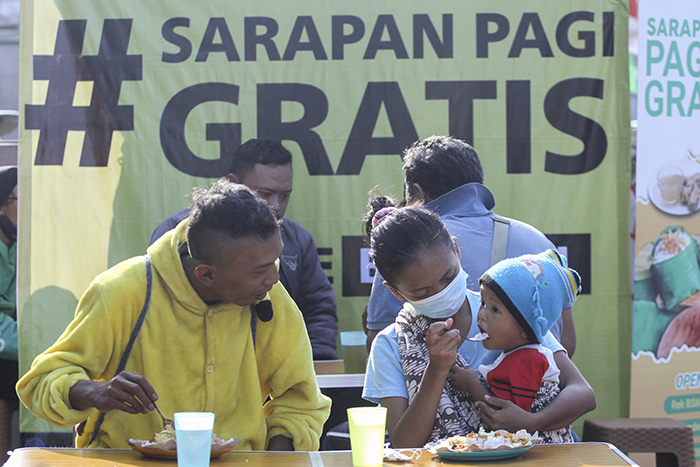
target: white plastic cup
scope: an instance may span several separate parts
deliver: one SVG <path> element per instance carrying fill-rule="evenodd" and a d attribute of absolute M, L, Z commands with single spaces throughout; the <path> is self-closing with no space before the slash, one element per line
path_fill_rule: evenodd
<path fill-rule="evenodd" d="M 383 452 L 385 437 L 386 416 L 387 410 L 385 407 L 358 407 L 347 409 L 352 453 L 353 466 L 363 467 L 378 466 L 383 465 Z"/>
<path fill-rule="evenodd" d="M 209 467 L 210 463 L 211 447 L 215 414 L 208 412 L 180 412 L 174 414 L 174 421 L 176 433 L 177 455 L 178 467 Z"/>

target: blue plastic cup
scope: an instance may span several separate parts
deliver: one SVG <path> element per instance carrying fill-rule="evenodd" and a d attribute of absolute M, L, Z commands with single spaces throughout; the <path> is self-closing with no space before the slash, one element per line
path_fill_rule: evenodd
<path fill-rule="evenodd" d="M 176 433 L 177 455 L 178 467 L 209 467 L 210 463 L 211 447 L 215 414 L 208 412 L 182 412 L 174 414 L 174 421 Z"/>

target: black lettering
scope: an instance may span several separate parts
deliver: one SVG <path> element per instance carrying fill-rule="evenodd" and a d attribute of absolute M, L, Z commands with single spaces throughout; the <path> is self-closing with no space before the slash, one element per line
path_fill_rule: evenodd
<path fill-rule="evenodd" d="M 489 13 L 476 14 L 476 31 L 477 53 L 477 58 L 488 58 L 488 51 L 489 43 L 502 41 L 506 38 L 509 32 L 509 25 L 508 18 L 504 15 Z M 489 24 L 495 24 L 496 28 L 493 32 L 489 32 Z"/>
<path fill-rule="evenodd" d="M 199 50 L 195 59 L 196 62 L 205 62 L 209 54 L 215 52 L 225 52 L 228 62 L 241 60 L 237 51 L 232 37 L 226 22 L 225 18 L 216 17 L 210 19 L 204 34 Z M 219 44 L 213 42 L 218 31 L 221 41 Z"/>
<path fill-rule="evenodd" d="M 603 99 L 604 80 L 588 78 L 574 78 L 557 83 L 546 95 L 544 106 L 545 115 L 550 124 L 559 130 L 576 138 L 583 142 L 584 148 L 581 153 L 572 156 L 546 152 L 545 171 L 560 174 L 582 174 L 592 171 L 601 164 L 605 157 L 607 149 L 607 137 L 601 125 L 589 118 L 572 111 L 567 104 L 573 98 L 581 96 L 593 97 Z"/>
<path fill-rule="evenodd" d="M 294 83 L 273 83 L 268 84 L 257 84 L 258 136 L 266 139 L 295 141 L 300 147 L 310 175 L 333 175 L 332 168 L 320 136 L 312 129 L 324 121 L 328 113 L 328 101 L 322 90 L 311 85 Z M 283 101 L 297 102 L 301 104 L 304 110 L 303 116 L 295 122 L 282 122 L 282 105 Z"/>
<path fill-rule="evenodd" d="M 293 60 L 297 51 L 301 51 L 305 50 L 312 51 L 316 60 L 327 60 L 327 56 L 322 44 L 320 36 L 311 16 L 299 16 L 296 20 L 291 33 L 290 38 L 283 56 L 283 60 Z M 304 31 L 306 31 L 308 42 L 302 42 L 301 38 Z"/>
<path fill-rule="evenodd" d="M 255 61 L 257 58 L 257 45 L 263 45 L 270 61 L 276 61 L 281 59 L 277 47 L 273 40 L 279 29 L 278 23 L 273 18 L 265 17 L 246 17 L 244 20 L 244 26 L 245 44 L 244 49 L 245 61 Z M 261 35 L 257 33 L 259 26 L 266 29 Z"/>
<path fill-rule="evenodd" d="M 594 13 L 586 11 L 577 11 L 568 14 L 563 17 L 557 25 L 556 34 L 556 38 L 558 46 L 563 53 L 572 57 L 593 57 L 595 53 L 595 32 L 590 30 L 586 31 L 579 31 L 578 35 L 578 39 L 583 42 L 583 47 L 576 47 L 571 44 L 568 35 L 570 29 L 573 24 L 580 21 L 587 21 L 592 23 L 594 20 Z"/>
<path fill-rule="evenodd" d="M 453 58 L 453 19 L 452 14 L 443 14 L 443 23 L 442 25 L 443 37 L 441 41 L 435 28 L 427 14 L 418 14 L 413 16 L 413 54 L 414 58 L 423 58 L 424 54 L 423 33 L 427 37 L 435 52 L 438 58 Z"/>
<path fill-rule="evenodd" d="M 497 99 L 497 81 L 439 81 L 437 82 L 426 82 L 426 99 L 431 100 L 448 99 L 449 134 L 472 144 L 474 140 L 474 101 L 478 99 Z"/>
<path fill-rule="evenodd" d="M 393 50 L 397 59 L 405 59 L 409 58 L 408 54 L 395 21 L 392 15 L 379 15 L 376 22 L 368 43 L 363 59 L 374 59 L 378 50 Z M 382 38 L 385 30 L 390 38 L 386 41 L 383 41 Z"/>
<path fill-rule="evenodd" d="M 608 57 L 614 57 L 615 40 L 615 13 L 611 11 L 612 12 L 603 12 L 603 56 Z"/>
<path fill-rule="evenodd" d="M 345 297 L 369 296 L 371 291 L 373 273 L 375 269 L 373 264 L 368 261 L 368 248 L 362 236 L 344 236 L 342 238 L 342 296 Z M 367 267 L 371 268 L 368 274 Z"/>
<path fill-rule="evenodd" d="M 161 118 L 160 131 L 161 146 L 168 161 L 176 168 L 186 174 L 199 177 L 217 178 L 224 176 L 229 173 L 234 150 L 241 144 L 241 129 L 239 123 L 215 124 L 207 124 L 206 129 L 207 140 L 220 140 L 220 150 L 219 159 L 207 159 L 196 156 L 188 147 L 185 136 L 185 126 L 188 114 L 201 103 L 217 101 L 238 105 L 239 87 L 235 85 L 224 83 L 200 83 L 184 89 L 171 98 L 165 107 Z"/>
<path fill-rule="evenodd" d="M 418 135 L 397 82 L 370 82 L 368 84 L 350 133 L 337 170 L 337 175 L 359 175 L 365 159 L 367 155 L 400 155 L 404 149 L 418 139 Z M 394 137 L 372 137 L 382 105 L 384 105 Z"/>
<path fill-rule="evenodd" d="M 190 18 L 181 17 L 176 18 L 171 18 L 164 23 L 161 30 L 162 36 L 166 41 L 178 47 L 179 51 L 175 53 L 162 52 L 162 61 L 168 63 L 180 63 L 186 61 L 190 56 L 192 52 L 192 43 L 184 36 L 180 35 L 175 32 L 175 27 L 185 27 L 189 28 L 190 22 Z"/>
<path fill-rule="evenodd" d="M 340 60 L 344 59 L 344 45 L 351 44 L 359 42 L 364 35 L 365 28 L 362 19 L 356 16 L 342 15 L 332 16 L 332 60 Z M 351 26 L 351 31 L 345 35 L 345 25 Z"/>
<path fill-rule="evenodd" d="M 531 102 L 530 81 L 506 81 L 506 132 L 507 136 L 506 149 L 507 173 L 531 173 Z"/>
<path fill-rule="evenodd" d="M 554 57 L 538 14 L 536 13 L 524 13 L 521 20 L 508 56 L 510 58 L 518 58 L 524 48 L 534 48 L 539 50 L 541 57 Z M 531 28 L 534 35 L 534 39 L 527 39 L 527 35 Z"/>

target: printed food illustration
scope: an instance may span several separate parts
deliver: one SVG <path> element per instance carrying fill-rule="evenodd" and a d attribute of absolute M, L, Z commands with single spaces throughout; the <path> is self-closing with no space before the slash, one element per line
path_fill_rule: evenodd
<path fill-rule="evenodd" d="M 649 183 L 648 189 L 649 199 L 659 210 L 671 215 L 686 216 L 700 210 L 700 160 L 693 155 L 693 159 L 680 159 L 657 169 Z"/>
<path fill-rule="evenodd" d="M 700 307 L 691 307 L 680 313 L 671 323 L 666 330 L 661 339 L 657 353 L 658 358 L 665 358 L 669 356 L 673 348 L 681 349 L 684 345 L 691 347 L 700 348 Z"/>
<path fill-rule="evenodd" d="M 684 345 L 690 348 L 700 348 L 700 252 L 697 239 L 686 232 L 682 226 L 670 226 L 662 231 L 655 242 L 644 245 L 640 250 L 635 260 L 635 280 L 633 310 L 633 355 L 643 351 L 654 353 L 657 358 L 668 358 L 672 349 L 682 349 Z"/>
<path fill-rule="evenodd" d="M 695 174 L 690 177 L 686 178 L 683 183 L 683 187 L 680 194 L 680 203 L 687 206 L 690 211 L 696 210 L 700 201 L 700 174 Z"/>

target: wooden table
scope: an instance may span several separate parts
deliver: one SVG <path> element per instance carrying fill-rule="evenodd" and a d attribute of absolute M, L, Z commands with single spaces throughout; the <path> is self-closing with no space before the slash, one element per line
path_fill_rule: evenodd
<path fill-rule="evenodd" d="M 410 463 L 385 462 L 384 467 L 397 467 L 401 466 L 414 467 L 478 466 L 499 467 L 505 466 L 530 467 L 584 467 L 603 466 L 608 467 L 637 465 L 613 446 L 606 443 L 578 443 L 565 445 L 539 445 L 515 458 L 497 461 L 482 461 L 475 463 L 466 463 L 451 461 L 442 462 L 436 455 L 422 449 L 419 457 Z M 176 461 L 147 458 L 132 450 L 47 448 L 21 448 L 12 452 L 6 467 L 137 467 L 176 467 Z M 289 452 L 268 452 L 234 451 L 211 461 L 211 467 L 245 466 L 250 467 L 352 467 L 351 451 Z"/>

